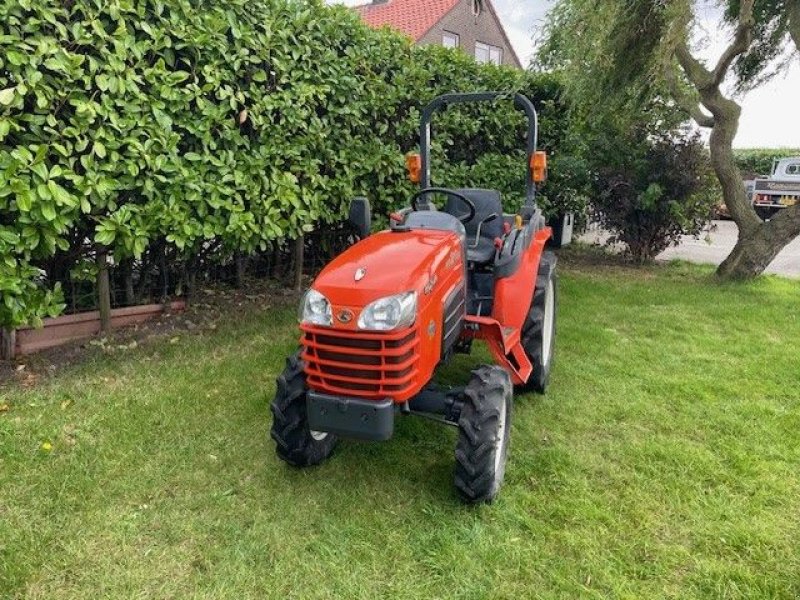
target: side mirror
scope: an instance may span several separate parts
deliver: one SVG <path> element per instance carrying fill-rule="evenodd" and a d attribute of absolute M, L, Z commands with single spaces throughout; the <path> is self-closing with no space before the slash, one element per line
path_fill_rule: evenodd
<path fill-rule="evenodd" d="M 355 226 L 361 238 L 364 239 L 370 235 L 372 226 L 371 219 L 371 209 L 368 199 L 363 197 L 356 197 L 351 202 L 349 212 L 348 221 Z"/>

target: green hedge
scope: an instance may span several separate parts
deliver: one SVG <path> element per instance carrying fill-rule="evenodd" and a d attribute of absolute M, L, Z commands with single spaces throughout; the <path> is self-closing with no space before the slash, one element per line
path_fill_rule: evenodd
<path fill-rule="evenodd" d="M 94 246 L 108 251 L 116 264 L 143 255 L 157 239 L 187 258 L 210 248 L 222 253 L 259 251 L 275 240 L 293 237 L 317 224 L 339 220 L 352 195 L 368 195 L 379 214 L 407 199 L 412 187 L 405 181 L 404 154 L 415 148 L 420 107 L 441 92 L 486 89 L 523 90 L 542 107 L 542 145 L 557 154 L 565 121 L 559 83 L 554 78 L 477 64 L 464 54 L 439 48 L 413 48 L 402 35 L 367 29 L 353 11 L 315 1 L 269 0 L 192 1 L 186 0 L 75 0 L 67 3 L 42 0 L 4 0 L 0 6 L 0 268 L 0 326 L 14 327 L 60 311 L 59 292 L 41 266 L 54 258 L 77 265 Z M 465 182 L 509 189 L 523 185 L 525 169 L 520 147 L 525 133 L 520 114 L 506 106 L 495 110 L 451 110 L 436 123 L 436 160 L 451 159 L 456 165 L 434 171 L 440 184 L 459 174 Z"/>

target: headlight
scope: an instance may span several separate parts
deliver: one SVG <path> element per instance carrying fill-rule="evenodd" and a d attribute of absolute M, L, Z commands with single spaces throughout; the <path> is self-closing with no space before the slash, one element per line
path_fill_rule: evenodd
<path fill-rule="evenodd" d="M 416 318 L 417 310 L 417 292 L 408 292 L 377 300 L 366 307 L 362 312 L 359 318 L 358 325 L 359 329 L 374 331 L 386 331 L 404 328 L 413 324 Z"/>
<path fill-rule="evenodd" d="M 300 308 L 299 318 L 302 323 L 325 326 L 332 326 L 333 321 L 331 304 L 325 296 L 315 290 L 311 289 L 304 295 Z"/>

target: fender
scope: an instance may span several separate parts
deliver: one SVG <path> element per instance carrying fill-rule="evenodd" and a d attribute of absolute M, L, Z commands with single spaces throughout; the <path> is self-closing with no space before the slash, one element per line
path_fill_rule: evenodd
<path fill-rule="evenodd" d="M 495 360 L 509 371 L 516 386 L 527 382 L 532 373 L 533 367 L 522 346 L 521 339 L 521 332 L 529 311 L 533 298 L 539 266 L 546 242 L 552 237 L 552 231 L 548 226 L 535 233 L 532 241 L 521 257 L 521 263 L 515 272 L 509 276 L 496 280 L 493 311 L 491 317 L 482 317 L 468 316 L 466 321 L 478 328 L 472 337 L 486 341 Z"/>

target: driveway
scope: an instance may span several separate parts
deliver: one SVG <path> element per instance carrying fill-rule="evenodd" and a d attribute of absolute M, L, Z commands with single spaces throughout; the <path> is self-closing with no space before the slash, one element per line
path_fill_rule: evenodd
<path fill-rule="evenodd" d="M 668 249 L 658 256 L 657 260 L 666 261 L 677 259 L 698 263 L 704 263 L 718 265 L 724 260 L 733 248 L 737 239 L 737 225 L 732 221 L 714 221 L 711 233 L 701 235 L 700 240 L 685 235 L 677 247 Z M 800 237 L 785 248 L 768 267 L 765 272 L 784 276 L 800 278 Z M 593 243 L 602 243 L 607 237 L 604 232 L 595 230 L 587 233 L 581 237 L 582 241 Z"/>

